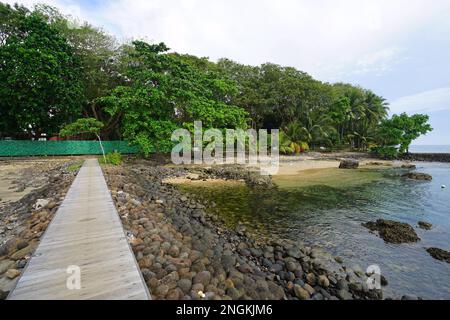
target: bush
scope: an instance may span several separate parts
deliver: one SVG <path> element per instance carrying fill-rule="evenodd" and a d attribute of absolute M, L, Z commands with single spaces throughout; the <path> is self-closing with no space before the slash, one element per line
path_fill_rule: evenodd
<path fill-rule="evenodd" d="M 374 147 L 369 151 L 374 154 L 380 156 L 384 158 L 390 159 L 394 159 L 398 156 L 399 152 L 397 148 L 395 147 Z"/>
<path fill-rule="evenodd" d="M 122 162 L 122 155 L 118 152 L 114 151 L 116 152 L 108 153 L 106 156 L 106 164 L 116 165 L 120 165 Z M 100 163 L 105 164 L 105 160 L 102 158 L 100 158 Z"/>

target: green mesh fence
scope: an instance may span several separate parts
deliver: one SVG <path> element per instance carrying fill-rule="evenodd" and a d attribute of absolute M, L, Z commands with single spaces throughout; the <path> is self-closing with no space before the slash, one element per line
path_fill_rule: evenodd
<path fill-rule="evenodd" d="M 102 154 L 100 146 L 98 141 L 40 141 L 18 140 L 11 141 L 0 141 L 0 157 L 31 156 L 45 156 L 68 155 L 95 155 Z M 123 154 L 131 154 L 139 152 L 137 146 L 130 146 L 128 142 L 124 141 L 103 141 L 102 143 L 106 153 L 117 151 Z"/>

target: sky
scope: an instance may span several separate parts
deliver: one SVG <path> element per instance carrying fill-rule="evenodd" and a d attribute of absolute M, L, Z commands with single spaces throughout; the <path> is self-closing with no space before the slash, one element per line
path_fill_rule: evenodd
<path fill-rule="evenodd" d="M 119 40 L 143 39 L 149 41 L 164 42 L 174 51 L 193 54 L 215 60 L 226 57 L 245 64 L 256 65 L 267 62 L 296 67 L 325 82 L 350 82 L 372 90 L 388 100 L 392 113 L 428 113 L 434 131 L 416 141 L 415 144 L 450 144 L 450 1 L 446 0 L 223 0 L 80 0 L 50 0 L 44 1 L 24 0 L 18 2 L 27 6 L 42 2 L 58 7 L 63 12 L 100 27 L 117 36 Z"/>

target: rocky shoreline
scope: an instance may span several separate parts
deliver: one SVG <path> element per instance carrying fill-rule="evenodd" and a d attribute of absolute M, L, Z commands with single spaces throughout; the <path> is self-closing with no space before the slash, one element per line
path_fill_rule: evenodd
<path fill-rule="evenodd" d="M 192 176 L 199 180 L 216 179 L 244 181 L 251 188 L 267 188 L 276 187 L 270 178 L 260 175 L 252 169 L 235 166 L 217 166 L 209 168 L 190 166 L 164 166 L 163 158 L 155 161 L 132 160 L 120 166 L 105 166 L 103 170 L 128 238 L 147 285 L 154 299 L 208 299 L 308 300 L 384 299 L 382 290 L 368 290 L 369 275 L 357 265 L 348 266 L 340 257 L 332 256 L 320 248 L 307 246 L 302 243 L 283 239 L 272 239 L 250 233 L 240 224 L 233 231 L 214 213 L 215 204 L 184 192 L 172 185 L 165 183 L 167 178 Z M 40 238 L 56 212 L 78 171 L 73 169 L 74 161 L 62 161 L 52 165 L 47 165 L 18 173 L 15 188 L 22 190 L 25 183 L 41 186 L 18 201 L 0 204 L 0 298 L 4 299 L 15 284 L 38 244 Z M 429 253 L 436 258 L 448 262 L 448 253 L 432 249 Z M 387 280 L 381 277 L 381 285 L 387 285 Z M 406 295 L 404 299 L 418 299 Z"/>
<path fill-rule="evenodd" d="M 258 239 L 246 232 L 245 227 L 239 225 L 234 231 L 226 228 L 224 222 L 207 211 L 215 205 L 181 192 L 175 187 L 162 182 L 166 178 L 186 175 L 192 169 L 179 167 L 173 168 L 161 166 L 157 163 L 141 161 L 132 164 L 104 168 L 104 173 L 133 250 L 145 280 L 154 299 L 257 299 L 261 300 L 274 299 L 279 300 L 283 299 L 296 300 L 382 299 L 382 290 L 369 290 L 367 282 L 368 276 L 359 266 L 346 266 L 339 257 L 333 257 L 319 248 L 305 246 L 301 243 L 280 239 L 272 240 Z M 228 169 L 223 169 L 203 172 L 203 178 L 219 177 L 228 179 L 242 176 L 230 174 Z"/>
<path fill-rule="evenodd" d="M 450 153 L 411 153 L 403 155 L 402 155 L 399 160 L 417 161 L 428 162 L 437 162 L 450 163 Z"/>
<path fill-rule="evenodd" d="M 9 203 L 2 203 L 0 207 L 0 300 L 5 299 L 16 284 L 20 275 L 37 247 L 42 236 L 64 198 L 67 191 L 75 178 L 77 170 L 67 170 L 74 163 L 66 160 L 49 164 L 45 164 L 29 169 L 17 172 L 16 183 L 12 186 L 20 189 L 27 185 L 40 186 L 18 201 Z"/>

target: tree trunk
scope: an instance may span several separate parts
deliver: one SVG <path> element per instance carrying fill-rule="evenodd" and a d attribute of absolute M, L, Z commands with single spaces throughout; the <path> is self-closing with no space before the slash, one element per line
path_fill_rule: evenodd
<path fill-rule="evenodd" d="M 97 133 L 97 137 L 99 141 L 100 146 L 102 151 L 104 162 L 106 165 L 106 158 L 104 149 L 102 143 L 99 133 L 98 135 Z"/>

